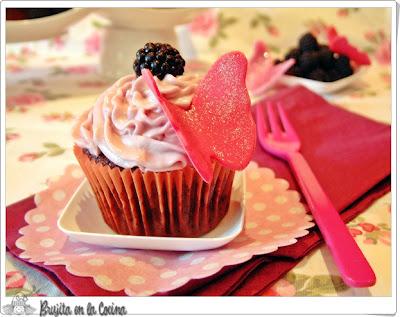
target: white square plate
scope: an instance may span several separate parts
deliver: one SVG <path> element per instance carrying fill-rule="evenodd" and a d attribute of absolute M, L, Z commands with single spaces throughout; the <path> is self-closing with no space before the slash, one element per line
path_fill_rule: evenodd
<path fill-rule="evenodd" d="M 244 219 L 242 173 L 236 173 L 232 194 L 230 206 L 227 214 L 215 229 L 203 236 L 196 238 L 164 237 L 135 236 L 125 235 L 120 235 L 113 232 L 104 221 L 90 186 L 86 179 L 82 183 L 67 204 L 60 217 L 57 222 L 59 229 L 74 239 L 86 243 L 102 246 L 121 248 L 142 249 L 178 251 L 191 251 L 212 249 L 220 247 L 228 243 L 238 236 L 243 229 Z"/>

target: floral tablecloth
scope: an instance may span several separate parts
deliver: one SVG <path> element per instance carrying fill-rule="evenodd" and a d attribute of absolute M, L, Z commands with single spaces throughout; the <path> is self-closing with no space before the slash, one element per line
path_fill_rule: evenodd
<path fill-rule="evenodd" d="M 70 130 L 74 117 L 92 104 L 96 97 L 109 83 L 101 75 L 99 69 L 99 58 L 102 42 L 103 27 L 108 23 L 102 17 L 92 14 L 73 26 L 67 34 L 49 40 L 29 43 L 7 44 L 6 52 L 6 205 L 10 204 L 44 189 L 49 178 L 60 175 L 67 164 L 74 163 Z M 320 9 L 311 8 L 304 10 L 276 8 L 270 9 L 232 9 L 210 10 L 197 17 L 189 26 L 193 43 L 201 59 L 211 61 L 224 52 L 235 49 L 239 49 L 250 55 L 253 41 L 260 39 L 264 40 L 273 54 L 280 56 L 296 43 L 298 37 L 308 29 L 322 38 L 324 28 L 328 25 L 335 25 L 339 32 L 346 34 L 352 42 L 369 53 L 373 63 L 367 71 L 363 80 L 340 92 L 326 97 L 339 106 L 382 122 L 391 123 L 391 109 L 390 18 L 389 10 L 372 8 Z M 308 256 L 296 267 L 264 294 L 266 295 L 285 296 L 391 296 L 391 197 L 390 193 L 377 201 L 362 214 L 347 225 L 375 270 L 378 284 L 368 289 L 349 289 L 342 281 L 326 247 L 322 247 Z M 8 296 L 24 290 L 27 294 L 37 295 L 60 296 L 60 292 L 48 279 L 7 255 L 6 270 L 6 286 Z"/>

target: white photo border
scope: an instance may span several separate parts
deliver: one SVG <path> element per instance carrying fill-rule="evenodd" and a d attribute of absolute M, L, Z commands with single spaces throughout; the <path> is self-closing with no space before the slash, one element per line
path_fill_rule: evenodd
<path fill-rule="evenodd" d="M 5 8 L 10 7 L 147 7 L 245 7 L 297 7 L 304 8 L 319 7 L 323 8 L 334 7 L 391 8 L 392 30 L 391 34 L 392 48 L 392 175 L 392 297 L 386 297 L 216 297 L 70 297 L 51 297 L 41 298 L 29 297 L 29 304 L 36 308 L 37 316 L 41 301 L 45 299 L 52 305 L 63 303 L 70 306 L 81 305 L 85 307 L 90 302 L 96 306 L 102 301 L 107 305 L 114 304 L 127 307 L 128 315 L 202 315 L 215 314 L 219 315 L 294 314 L 354 314 L 358 315 L 377 314 L 395 314 L 397 310 L 397 214 L 396 216 L 398 191 L 397 184 L 398 179 L 397 166 L 399 151 L 397 145 L 399 133 L 396 123 L 400 120 L 397 109 L 397 92 L 400 88 L 397 79 L 399 68 L 397 63 L 398 45 L 398 12 L 399 4 L 394 1 L 34 1 L 2 1 L 1 6 L 1 113 L 0 119 L 1 127 L 1 261 L 1 295 L 0 306 L 7 304 L 12 300 L 5 296 L 5 257 L 6 253 L 5 238 L 5 185 L 5 120 L 6 116 L 5 109 Z"/>

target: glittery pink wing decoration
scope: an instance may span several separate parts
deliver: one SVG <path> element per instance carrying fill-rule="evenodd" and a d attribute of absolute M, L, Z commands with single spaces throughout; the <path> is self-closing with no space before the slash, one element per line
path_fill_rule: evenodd
<path fill-rule="evenodd" d="M 282 63 L 275 65 L 274 66 L 272 58 L 268 55 L 267 50 L 268 52 L 267 45 L 262 41 L 256 41 L 254 44 L 253 54 L 250 60 L 246 80 L 246 84 L 249 90 L 254 95 L 258 95 L 264 93 L 266 90 L 271 88 L 290 67 L 295 63 L 295 59 L 290 59 Z"/>
<path fill-rule="evenodd" d="M 149 87 L 158 99 L 164 111 L 175 130 L 193 165 L 204 180 L 209 183 L 212 179 L 212 160 L 214 159 L 227 168 L 238 170 L 244 169 L 251 159 L 256 143 L 256 131 L 250 108 L 250 101 L 245 83 L 247 64 L 246 56 L 239 52 L 232 52 L 224 55 L 217 60 L 199 84 L 194 96 L 189 110 L 185 110 L 173 104 L 161 95 L 150 71 L 143 69 L 142 74 Z"/>
<path fill-rule="evenodd" d="M 335 28 L 331 26 L 327 28 L 326 32 L 327 32 L 328 43 L 331 50 L 334 52 L 345 55 L 351 60 L 360 65 L 370 65 L 371 62 L 367 54 L 358 50 L 357 48 L 349 43 L 346 37 L 338 35 L 338 34 Z"/>

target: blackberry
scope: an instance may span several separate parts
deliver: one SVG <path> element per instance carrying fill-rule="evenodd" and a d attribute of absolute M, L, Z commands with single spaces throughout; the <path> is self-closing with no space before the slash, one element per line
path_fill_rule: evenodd
<path fill-rule="evenodd" d="M 303 75 L 300 67 L 295 64 L 296 65 L 294 65 L 287 70 L 286 73 L 288 75 L 299 77 L 303 77 Z"/>
<path fill-rule="evenodd" d="M 324 69 L 330 69 L 334 67 L 334 65 L 335 61 L 333 52 L 327 47 L 323 47 L 318 52 L 318 56 L 320 64 Z"/>
<path fill-rule="evenodd" d="M 285 56 L 285 60 L 287 60 L 291 58 L 293 58 L 297 61 L 301 54 L 301 51 L 297 48 L 292 48 Z"/>
<path fill-rule="evenodd" d="M 345 65 L 350 65 L 350 59 L 345 55 L 339 54 L 337 57 L 337 62 L 340 62 Z"/>
<path fill-rule="evenodd" d="M 319 46 L 319 45 L 315 37 L 310 33 L 306 33 L 300 38 L 299 42 L 299 46 L 300 50 L 304 52 L 307 51 L 314 51 L 318 50 Z"/>
<path fill-rule="evenodd" d="M 350 64 L 350 61 L 348 57 L 344 55 L 339 55 L 335 62 L 335 68 L 341 76 L 341 78 L 346 77 L 347 77 L 353 74 L 353 70 Z"/>
<path fill-rule="evenodd" d="M 326 72 L 322 69 L 320 68 L 316 68 L 308 74 L 307 78 L 314 80 L 321 81 L 328 81 L 328 77 Z"/>
<path fill-rule="evenodd" d="M 338 71 L 334 68 L 327 70 L 327 81 L 332 82 L 340 79 L 341 78 L 342 78 Z"/>
<path fill-rule="evenodd" d="M 133 65 L 134 70 L 137 76 L 141 76 L 141 70 L 145 68 L 150 70 L 154 76 L 157 76 L 161 81 L 165 76 L 166 74 L 170 74 L 176 77 L 183 74 L 184 71 L 185 61 L 181 56 L 178 50 L 177 50 L 168 44 L 158 43 L 146 43 L 143 48 L 139 49 L 136 53 L 136 58 Z"/>
<path fill-rule="evenodd" d="M 298 65 L 301 69 L 303 73 L 308 73 L 318 67 L 319 61 L 318 54 L 317 52 L 309 51 L 305 51 L 307 52 L 303 52 L 299 59 L 298 64 Z"/>

